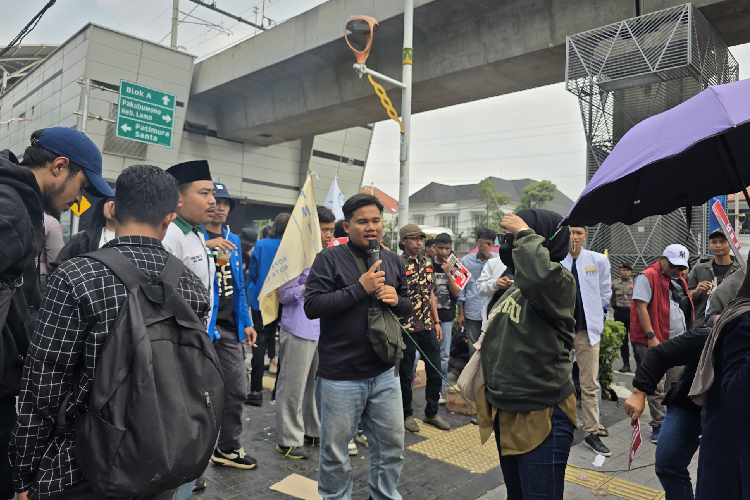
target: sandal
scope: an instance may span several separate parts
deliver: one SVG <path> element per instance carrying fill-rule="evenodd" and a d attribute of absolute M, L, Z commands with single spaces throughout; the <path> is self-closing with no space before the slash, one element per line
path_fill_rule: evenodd
<path fill-rule="evenodd" d="M 201 491 L 207 488 L 207 481 L 203 475 L 201 475 L 196 481 L 192 491 L 195 492 Z"/>
<path fill-rule="evenodd" d="M 598 430 L 597 432 L 600 437 L 608 437 L 609 435 L 607 428 L 600 422 L 598 426 Z"/>

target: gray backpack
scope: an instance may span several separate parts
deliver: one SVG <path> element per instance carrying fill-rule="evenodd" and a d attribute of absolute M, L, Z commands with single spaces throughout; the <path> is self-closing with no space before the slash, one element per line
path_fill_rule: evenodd
<path fill-rule="evenodd" d="M 76 460 L 88 482 L 99 495 L 118 498 L 140 496 L 173 489 L 197 478 L 204 472 L 216 442 L 223 410 L 224 387 L 218 359 L 205 327 L 178 289 L 183 263 L 171 254 L 156 285 L 129 259 L 114 248 L 106 248 L 83 256 L 100 262 L 109 268 L 126 286 L 129 293 L 107 338 L 97 365 L 86 412 L 75 416 Z"/>

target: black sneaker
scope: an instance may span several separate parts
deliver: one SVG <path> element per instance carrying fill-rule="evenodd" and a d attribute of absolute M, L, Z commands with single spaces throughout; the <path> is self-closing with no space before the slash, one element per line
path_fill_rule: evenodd
<path fill-rule="evenodd" d="M 254 394 L 252 393 L 248 394 L 244 404 L 247 405 L 258 406 L 262 406 L 263 402 L 263 397 L 261 392 Z"/>
<path fill-rule="evenodd" d="M 276 450 L 287 458 L 298 460 L 301 459 L 307 459 L 310 457 L 303 447 L 283 447 L 277 443 Z"/>
<path fill-rule="evenodd" d="M 224 465 L 247 470 L 255 468 L 257 466 L 257 462 L 254 458 L 247 456 L 242 448 L 238 450 L 227 452 L 223 452 L 216 447 L 211 458 L 212 462 L 217 465 Z"/>
<path fill-rule="evenodd" d="M 630 373 L 631 371 L 629 364 L 626 364 L 618 370 L 621 373 Z"/>
<path fill-rule="evenodd" d="M 601 441 L 600 437 L 595 434 L 590 434 L 584 438 L 584 445 L 592 450 L 596 453 L 607 457 L 611 456 L 611 452 Z"/>

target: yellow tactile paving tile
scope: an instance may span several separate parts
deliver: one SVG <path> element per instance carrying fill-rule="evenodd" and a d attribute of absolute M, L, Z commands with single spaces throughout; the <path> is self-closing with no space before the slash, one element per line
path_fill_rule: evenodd
<path fill-rule="evenodd" d="M 609 494 L 618 497 L 628 500 L 657 500 L 664 496 L 664 492 L 635 483 L 627 481 L 618 478 L 614 478 L 609 482 L 605 486 Z"/>
<path fill-rule="evenodd" d="M 420 435 L 428 439 L 407 447 L 409 450 L 422 454 L 432 459 L 442 461 L 478 473 L 483 473 L 500 465 L 496 445 L 492 439 L 484 446 L 480 446 L 480 440 L 477 426 L 468 425 L 449 431 L 442 431 L 420 422 Z"/>
<path fill-rule="evenodd" d="M 276 377 L 264 376 L 263 379 L 263 388 L 269 390 L 273 390 L 276 382 Z"/>
<path fill-rule="evenodd" d="M 565 480 L 572 483 L 577 484 L 593 489 L 598 488 L 612 480 L 612 477 L 601 473 L 580 468 L 569 464 L 566 469 Z"/>
<path fill-rule="evenodd" d="M 499 466 L 500 464 L 496 445 L 494 441 L 488 441 L 487 444 L 478 448 L 474 447 L 452 455 L 442 459 L 442 461 L 465 469 L 480 474 L 487 472 Z"/>
<path fill-rule="evenodd" d="M 593 490 L 596 489 L 605 490 L 608 495 L 628 500 L 663 500 L 665 496 L 664 492 L 635 483 L 616 478 L 602 473 L 580 468 L 572 465 L 568 465 L 566 471 L 565 480 L 572 483 L 578 484 Z"/>
<path fill-rule="evenodd" d="M 472 425 L 463 426 L 451 431 L 441 431 L 420 421 L 420 436 L 427 438 L 407 448 L 411 451 L 422 454 L 431 459 L 438 460 L 479 474 L 484 473 L 499 466 L 499 459 L 494 438 L 490 439 L 485 445 L 481 446 L 477 427 Z M 580 485 L 592 490 L 605 490 L 608 495 L 626 500 L 664 500 L 664 492 L 635 483 L 616 478 L 599 472 L 568 465 L 566 470 L 565 481 Z"/>

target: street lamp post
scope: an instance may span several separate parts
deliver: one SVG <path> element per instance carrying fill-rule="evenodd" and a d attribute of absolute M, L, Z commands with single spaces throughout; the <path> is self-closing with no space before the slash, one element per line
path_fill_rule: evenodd
<path fill-rule="evenodd" d="M 398 87 L 402 90 L 402 97 L 400 151 L 399 207 L 398 216 L 398 225 L 399 229 L 408 223 L 409 201 L 409 152 L 411 109 L 412 100 L 413 20 L 414 0 L 405 0 L 404 17 L 404 39 L 402 53 L 402 82 L 396 80 L 366 67 L 365 63 L 371 49 L 373 34 L 377 31 L 378 23 L 374 18 L 366 16 L 354 16 L 347 20 L 345 34 L 347 42 L 357 58 L 354 68 L 359 74 L 360 78 L 366 74 L 374 78 Z M 395 113 L 391 108 L 389 113 Z"/>

